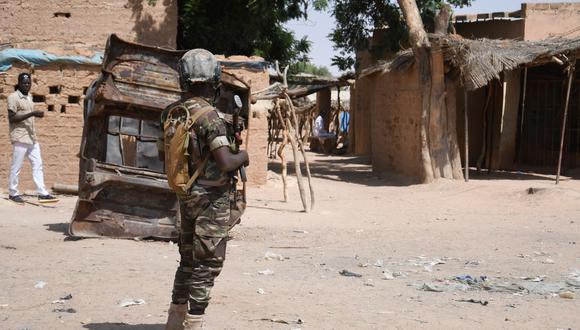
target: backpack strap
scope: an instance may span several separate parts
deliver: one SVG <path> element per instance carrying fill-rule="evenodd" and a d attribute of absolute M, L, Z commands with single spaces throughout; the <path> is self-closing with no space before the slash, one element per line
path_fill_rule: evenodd
<path fill-rule="evenodd" d="M 197 167 L 195 171 L 188 181 L 186 185 L 186 191 L 189 191 L 191 187 L 193 184 L 202 173 L 204 171 L 205 167 L 206 166 L 210 156 L 210 154 L 208 154 L 203 160 L 201 164 Z"/>
<path fill-rule="evenodd" d="M 176 111 L 181 110 L 186 113 L 186 123 L 189 123 L 191 118 L 190 119 L 190 114 L 188 109 L 182 104 L 178 104 L 180 105 L 177 105 L 171 109 L 170 109 L 165 118 L 166 118 L 164 124 L 164 129 L 168 129 L 167 128 L 170 124 L 170 122 L 172 118 L 172 116 Z"/>
<path fill-rule="evenodd" d="M 186 191 L 189 191 L 191 187 L 200 175 L 202 175 L 206 165 L 209 160 L 211 153 L 209 153 L 204 158 L 201 164 L 197 167 L 195 171 L 188 181 L 186 185 Z M 193 115 L 189 118 L 190 120 L 187 126 L 188 130 L 192 127 L 195 122 L 203 115 L 215 109 L 213 106 L 208 106 L 197 110 Z"/>
<path fill-rule="evenodd" d="M 195 112 L 190 117 L 190 112 L 188 109 L 187 114 L 187 129 L 189 130 L 201 116 L 209 112 L 210 111 L 214 110 L 214 106 L 207 106 L 199 109 L 195 109 Z M 187 109 L 184 104 L 183 108 Z"/>

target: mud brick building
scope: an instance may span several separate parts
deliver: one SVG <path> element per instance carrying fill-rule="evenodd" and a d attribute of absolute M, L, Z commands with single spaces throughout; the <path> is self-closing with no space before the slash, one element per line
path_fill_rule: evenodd
<path fill-rule="evenodd" d="M 0 1 L 0 49 L 12 48 L 44 51 L 50 54 L 91 56 L 104 50 L 107 37 L 112 33 L 116 33 L 124 39 L 164 47 L 174 47 L 177 28 L 177 3 L 172 0 L 157 1 L 153 7 L 146 1 L 129 1 L 125 0 L 97 1 L 66 0 L 57 2 L 45 0 L 25 0 L 21 1 Z M 37 132 L 42 150 L 46 185 L 50 188 L 54 183 L 75 184 L 78 179 L 78 153 L 83 123 L 82 110 L 83 94 L 89 84 L 100 72 L 100 66 L 59 63 L 33 67 L 20 63 L 12 66 L 8 71 L 0 72 L 0 139 L 4 146 L 0 150 L 0 190 L 5 190 L 11 157 L 11 148 L 9 143 L 6 104 L 6 97 L 15 90 L 18 73 L 31 72 L 33 76 L 32 93 L 36 109 L 46 111 L 45 117 L 37 120 Z M 29 165 L 26 161 L 21 176 L 20 190 L 33 189 Z"/>
<path fill-rule="evenodd" d="M 8 49 L 39 50 L 51 55 L 62 56 L 83 56 L 89 58 L 104 52 L 108 36 L 113 33 L 125 40 L 172 49 L 176 48 L 177 26 L 177 0 L 127 0 L 95 1 L 67 0 L 55 2 L 46 0 L 36 0 L 10 1 L 0 0 L 0 51 Z M 0 140 L 5 144 L 0 150 L 0 191 L 5 191 L 9 172 L 12 149 L 9 143 L 6 99 L 15 89 L 20 72 L 31 72 L 33 77 L 32 94 L 36 109 L 46 111 L 45 117 L 35 120 L 43 157 L 45 178 L 47 188 L 56 183 L 76 185 L 78 178 L 78 153 L 82 135 L 84 94 L 88 86 L 100 73 L 100 64 L 73 64 L 65 62 L 56 62 L 45 65 L 34 65 L 15 61 L 9 70 L 0 71 Z M 250 120 L 250 139 L 249 152 L 252 159 L 252 166 L 247 173 L 251 184 L 262 184 L 266 182 L 267 163 L 266 149 L 267 143 L 267 124 L 266 113 L 254 106 Z M 265 70 L 250 70 L 241 68 L 235 72 L 252 86 L 253 91 L 267 87 L 269 76 Z M 20 191 L 33 190 L 30 165 L 26 161 L 20 177 Z M 251 60 L 240 56 L 223 59 L 232 62 Z"/>
<path fill-rule="evenodd" d="M 537 63 L 538 61 L 522 61 L 520 66 L 510 68 L 501 72 L 500 78 L 491 80 L 484 86 L 467 90 L 455 77 L 447 73 L 453 67 L 444 62 L 439 52 L 432 69 L 441 80 L 440 85 L 446 92 L 444 101 L 448 110 L 450 133 L 457 136 L 458 145 L 453 148 L 461 151 L 462 162 L 464 167 L 465 132 L 468 131 L 469 166 L 481 167 L 490 171 L 498 169 L 548 169 L 547 173 L 553 173 L 556 168 L 562 123 L 566 66 L 556 59 L 551 63 Z M 360 69 L 359 76 L 351 93 L 351 145 L 353 153 L 370 157 L 375 172 L 395 172 L 414 179 L 422 178 L 423 172 L 420 151 L 421 87 L 418 69 L 413 63 L 408 66 L 398 62 L 402 57 L 385 61 L 390 64 L 385 66 L 375 63 L 381 58 L 370 58 L 369 54 L 361 52 L 359 56 Z M 454 17 L 454 24 L 459 38 L 472 39 L 484 38 L 505 40 L 526 42 L 554 41 L 562 38 L 571 42 L 580 38 L 580 3 L 523 3 L 518 11 L 506 13 L 484 13 Z M 580 166 L 580 144 L 577 132 L 580 126 L 578 114 L 578 84 L 576 79 L 572 86 L 567 134 L 564 149 L 563 169 L 572 169 Z M 378 30 L 370 41 L 371 45 L 388 31 Z M 464 124 L 466 103 L 468 111 L 468 125 Z M 393 54 L 386 54 L 382 59 L 393 58 Z M 524 44 L 526 49 L 534 45 Z"/>

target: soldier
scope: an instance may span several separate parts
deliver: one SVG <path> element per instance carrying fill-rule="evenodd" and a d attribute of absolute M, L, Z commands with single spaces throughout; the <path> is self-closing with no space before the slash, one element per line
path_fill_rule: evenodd
<path fill-rule="evenodd" d="M 211 109 L 196 119 L 190 130 L 189 147 L 191 170 L 196 171 L 199 166 L 202 170 L 190 189 L 185 194 L 177 193 L 181 215 L 181 222 L 179 226 L 179 241 L 180 263 L 175 275 L 173 292 L 165 330 L 201 329 L 203 325 L 203 315 L 210 299 L 210 291 L 223 266 L 225 256 L 230 217 L 230 198 L 235 185 L 233 177 L 230 173 L 243 166 L 248 166 L 249 160 L 247 152 L 243 151 L 236 153 L 230 148 L 232 136 L 224 120 L 224 115 L 211 105 L 211 101 L 214 97 L 220 78 L 220 67 L 212 53 L 202 49 L 195 49 L 187 52 L 178 63 L 181 87 L 184 93 L 182 100 L 168 107 L 164 113 L 183 104 L 193 118 L 197 111 Z"/>

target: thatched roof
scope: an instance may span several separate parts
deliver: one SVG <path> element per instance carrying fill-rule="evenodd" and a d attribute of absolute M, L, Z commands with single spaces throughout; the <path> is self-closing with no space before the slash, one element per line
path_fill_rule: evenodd
<path fill-rule="evenodd" d="M 458 71 L 461 84 L 468 90 L 473 90 L 487 85 L 489 81 L 500 78 L 500 72 L 509 71 L 521 66 L 535 66 L 553 62 L 563 62 L 580 54 L 580 38 L 572 39 L 552 39 L 537 41 L 498 40 L 484 39 L 465 39 L 456 36 L 438 37 L 432 37 L 432 42 L 440 45 L 443 51 L 446 64 L 453 70 Z M 407 50 L 398 54 L 392 61 L 384 61 L 362 71 L 360 77 L 362 77 L 379 72 L 387 72 L 393 70 L 403 70 L 409 67 L 414 61 L 411 51 Z"/>
<path fill-rule="evenodd" d="M 545 64 L 549 62 L 560 61 L 564 62 L 580 52 L 580 38 L 574 39 L 553 39 L 538 41 L 525 41 L 481 39 L 475 40 L 452 38 L 445 38 L 441 41 L 446 63 L 459 71 L 462 84 L 470 91 L 487 85 L 489 81 L 500 78 L 500 72 L 512 70 L 520 66 L 535 66 Z"/>

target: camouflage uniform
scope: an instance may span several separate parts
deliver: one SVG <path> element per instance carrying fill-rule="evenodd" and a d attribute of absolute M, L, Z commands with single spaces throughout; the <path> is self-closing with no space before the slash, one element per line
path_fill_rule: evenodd
<path fill-rule="evenodd" d="M 181 223 L 179 227 L 179 250 L 181 258 L 180 263 L 175 275 L 172 299 L 174 304 L 184 304 L 189 302 L 189 314 L 200 315 L 204 313 L 210 299 L 210 291 L 213 286 L 215 278 L 220 274 L 225 259 L 228 230 L 227 222 L 230 216 L 230 195 L 232 191 L 233 184 L 231 176 L 221 171 L 212 156 L 210 156 L 203 174 L 199 177 L 188 195 L 178 195 L 181 215 Z M 217 149 L 212 141 L 219 137 L 223 141 L 229 132 L 225 123 L 217 111 L 211 111 L 199 118 L 192 127 L 197 138 L 192 141 L 193 149 L 189 153 L 197 153 L 198 160 L 206 157 L 213 149 Z M 209 103 L 201 98 L 193 98 L 185 102 L 185 106 L 193 113 L 197 109 L 208 106 Z"/>

